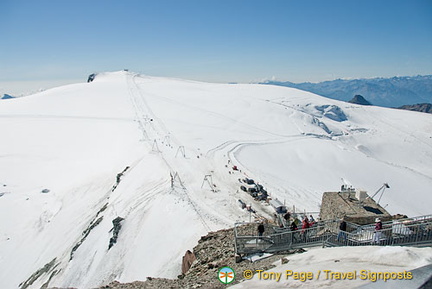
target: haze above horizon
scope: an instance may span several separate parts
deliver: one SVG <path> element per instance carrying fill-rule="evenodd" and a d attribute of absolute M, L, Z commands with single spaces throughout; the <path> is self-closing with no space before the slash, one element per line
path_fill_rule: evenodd
<path fill-rule="evenodd" d="M 317 82 L 342 78 L 363 78 L 405 76 L 432 74 L 432 2 L 427 0 L 397 1 L 298 1 L 283 0 L 267 1 L 200 1 L 196 0 L 184 1 L 100 1 L 5 0 L 0 3 L 0 33 L 3 44 L 0 48 L 0 80 L 4 90 L 7 83 L 34 82 L 69 83 L 73 80 L 82 80 L 92 72 L 120 70 L 126 68 L 132 71 L 150 75 L 182 78 L 212 82 L 255 82 L 270 79 L 295 82 Z"/>

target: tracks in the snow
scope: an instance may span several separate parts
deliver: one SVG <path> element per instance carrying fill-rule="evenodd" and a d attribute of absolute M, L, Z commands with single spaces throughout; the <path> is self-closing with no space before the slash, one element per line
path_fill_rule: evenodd
<path fill-rule="evenodd" d="M 164 124 L 163 121 L 156 116 L 146 100 L 146 96 L 141 91 L 135 80 L 136 75 L 127 75 L 127 84 L 131 101 L 133 105 L 138 123 L 143 136 L 144 140 L 148 142 L 151 147 L 152 151 L 155 151 L 154 145 L 165 140 L 168 137 L 178 145 L 181 146 L 170 133 Z M 181 198 L 183 195 L 186 201 L 193 209 L 195 211 L 206 230 L 211 231 L 211 229 L 207 222 L 204 214 L 197 204 L 190 195 L 187 187 L 183 183 L 181 188 L 172 187 L 171 192 L 176 192 Z M 173 164 L 167 158 L 161 150 L 160 151 L 158 146 L 156 152 L 157 153 L 170 172 L 178 172 L 177 171 Z M 139 202 L 141 203 L 144 201 L 148 201 L 151 199 L 144 199 Z M 171 145 L 170 148 L 174 148 Z"/>

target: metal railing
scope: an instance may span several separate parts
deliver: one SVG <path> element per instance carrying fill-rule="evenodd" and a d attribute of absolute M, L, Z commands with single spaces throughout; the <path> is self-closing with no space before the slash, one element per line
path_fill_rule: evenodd
<path fill-rule="evenodd" d="M 376 245 L 385 246 L 389 245 L 412 246 L 425 246 L 432 245 L 432 215 L 411 218 L 401 219 L 383 223 L 383 229 L 376 233 L 374 224 L 362 226 L 347 222 L 347 231 L 342 232 L 338 231 L 340 220 L 328 220 L 316 223 L 310 228 L 302 230 L 290 231 L 289 228 L 282 228 L 266 226 L 266 231 L 268 233 L 263 236 L 256 236 L 256 234 L 247 234 L 258 224 L 244 223 L 236 223 L 235 228 L 235 249 L 237 254 L 249 254 L 263 252 L 275 252 L 299 248 L 315 246 L 353 246 Z M 241 230 L 242 226 L 246 226 Z"/>
<path fill-rule="evenodd" d="M 362 226 L 351 232 L 346 232 L 344 237 L 343 233 L 335 240 L 342 246 L 369 245 L 404 245 L 419 246 L 432 244 L 432 217 L 422 217 L 396 220 L 389 222 L 383 223 L 383 230 L 375 231 L 375 225 L 368 225 Z"/>

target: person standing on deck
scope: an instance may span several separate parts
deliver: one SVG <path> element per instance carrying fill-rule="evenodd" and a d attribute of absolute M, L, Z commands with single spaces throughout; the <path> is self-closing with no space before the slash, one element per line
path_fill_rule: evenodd
<path fill-rule="evenodd" d="M 382 227 L 382 223 L 380 219 L 378 218 L 376 218 L 375 221 L 376 222 L 375 226 L 375 230 L 373 239 L 373 243 L 375 244 L 379 244 L 380 242 L 382 231 L 381 233 Z"/>
<path fill-rule="evenodd" d="M 308 219 L 307 216 L 305 216 L 302 222 L 302 232 L 304 241 L 306 241 L 308 229 L 310 228 L 310 224 Z"/>
<path fill-rule="evenodd" d="M 340 241 L 342 238 L 345 242 L 347 239 L 346 232 L 347 224 L 344 219 L 343 217 L 339 225 L 339 232 L 337 237 L 337 241 Z"/>
<path fill-rule="evenodd" d="M 264 230 L 265 232 L 264 224 L 262 223 L 260 223 L 257 230 L 258 230 L 258 234 L 260 237 L 263 236 Z"/>

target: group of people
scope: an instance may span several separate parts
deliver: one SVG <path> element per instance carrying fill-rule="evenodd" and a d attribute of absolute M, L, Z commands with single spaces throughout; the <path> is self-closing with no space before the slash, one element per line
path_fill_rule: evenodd
<path fill-rule="evenodd" d="M 301 228 L 303 230 L 307 229 L 311 227 L 315 224 L 315 220 L 311 214 L 308 219 L 308 217 L 306 216 L 304 216 L 301 222 Z M 297 218 L 294 217 L 293 220 L 290 225 L 290 230 L 293 231 L 298 230 L 298 225 L 300 222 Z M 291 219 L 291 215 L 288 211 L 284 216 L 284 217 L 286 224 L 290 224 L 289 223 Z"/>
<path fill-rule="evenodd" d="M 308 231 L 307 229 L 311 228 L 315 224 L 315 220 L 311 214 L 308 219 L 306 215 L 301 222 L 301 229 L 300 233 L 304 241 L 306 240 Z M 374 234 L 372 242 L 374 244 L 379 244 L 381 239 L 382 232 L 383 226 L 381 220 L 376 217 L 375 222 Z M 347 225 L 345 217 L 340 220 L 339 227 L 339 232 L 337 236 L 337 241 L 340 242 L 342 241 L 347 242 Z M 291 218 L 291 214 L 288 212 L 283 216 L 287 225 L 293 219 L 289 227 L 292 232 L 296 232 L 299 231 L 298 224 L 300 221 L 295 217 Z M 257 230 L 259 236 L 263 236 L 264 230 L 265 232 L 264 223 L 259 223 Z"/>
<path fill-rule="evenodd" d="M 301 233 L 304 239 L 306 238 L 308 230 L 307 229 L 311 228 L 316 222 L 312 215 L 310 215 L 309 218 L 306 215 L 301 222 Z M 383 226 L 382 222 L 379 218 L 375 218 L 375 224 L 374 233 L 372 241 L 373 244 L 379 244 L 382 237 L 382 232 Z M 339 224 L 339 232 L 337 236 L 337 241 L 347 241 L 347 224 L 345 218 L 342 218 Z M 293 219 L 290 225 L 290 230 L 294 232 L 299 230 L 300 220 L 296 218 L 291 218 L 291 214 L 288 212 L 283 216 L 287 225 Z"/>
<path fill-rule="evenodd" d="M 307 229 L 311 228 L 315 223 L 315 221 L 312 215 L 310 215 L 309 218 L 306 216 L 305 215 L 302 221 L 302 230 L 301 232 L 303 240 L 306 240 L 308 231 Z"/>
<path fill-rule="evenodd" d="M 307 229 L 311 228 L 315 223 L 315 220 L 311 214 L 308 219 L 308 216 L 304 216 L 301 222 L 301 229 L 300 233 L 302 234 L 304 240 L 306 238 L 307 234 Z M 288 212 L 284 214 L 285 224 L 290 224 L 289 227 L 292 232 L 296 232 L 300 230 L 299 229 L 298 225 L 300 225 L 300 220 L 296 217 L 291 217 L 291 214 Z M 264 225 L 262 222 L 258 225 L 257 232 L 258 232 L 258 236 L 263 236 L 265 230 Z"/>
<path fill-rule="evenodd" d="M 289 227 L 292 233 L 293 239 L 298 239 L 298 234 L 294 234 L 294 232 L 298 232 L 300 235 L 303 241 L 306 241 L 308 233 L 308 229 L 312 227 L 315 223 L 315 220 L 312 215 L 309 215 L 309 219 L 306 215 L 301 222 L 301 231 L 299 230 L 300 220 L 296 217 L 292 217 L 288 211 L 284 216 L 285 222 L 287 224 L 291 223 Z M 373 234 L 372 244 L 379 244 L 382 236 L 383 225 L 380 218 L 376 218 L 375 221 L 374 236 Z M 346 218 L 344 217 L 340 220 L 339 227 L 339 232 L 337 236 L 337 242 L 347 242 L 347 225 Z M 263 222 L 258 225 L 258 235 L 263 236 L 265 230 Z"/>
<path fill-rule="evenodd" d="M 308 229 L 312 227 L 316 222 L 312 215 L 308 215 L 310 216 L 308 218 L 306 215 L 302 218 L 302 222 L 296 217 L 291 218 L 291 215 L 288 211 L 284 216 L 285 222 L 287 225 L 289 224 L 290 231 L 294 232 L 298 232 L 299 230 L 299 226 L 301 226 L 300 229 L 301 229 L 300 233 L 304 241 L 305 239 L 306 241 Z"/>

